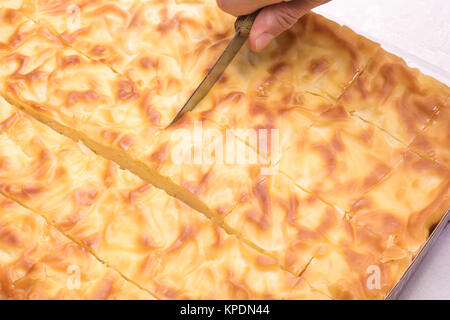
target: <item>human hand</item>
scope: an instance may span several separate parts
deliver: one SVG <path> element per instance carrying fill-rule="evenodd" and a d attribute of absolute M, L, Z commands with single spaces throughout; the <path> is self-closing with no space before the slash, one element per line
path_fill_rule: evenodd
<path fill-rule="evenodd" d="M 256 19 L 250 34 L 249 39 L 251 49 L 258 52 L 262 50 L 276 37 L 286 30 L 292 27 L 301 17 L 314 8 L 331 0 L 217 0 L 218 6 L 226 12 L 236 16 L 252 13 L 258 9 L 263 8 Z"/>

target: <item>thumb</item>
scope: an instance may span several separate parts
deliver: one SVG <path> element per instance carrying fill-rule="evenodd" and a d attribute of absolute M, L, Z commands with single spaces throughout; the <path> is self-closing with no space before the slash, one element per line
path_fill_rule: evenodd
<path fill-rule="evenodd" d="M 293 1 L 283 2 L 266 7 L 260 12 L 256 19 L 250 34 L 249 40 L 251 49 L 258 52 L 262 50 L 276 37 L 286 30 L 290 28 L 303 16 L 313 8 L 329 1 L 330 0 L 291 0 Z"/>

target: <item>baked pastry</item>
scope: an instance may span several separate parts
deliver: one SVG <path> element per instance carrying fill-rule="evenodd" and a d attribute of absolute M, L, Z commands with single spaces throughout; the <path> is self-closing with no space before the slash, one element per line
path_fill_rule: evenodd
<path fill-rule="evenodd" d="M 441 130 L 448 131 L 449 88 L 407 67 L 402 60 L 386 53 L 376 44 L 316 14 L 309 14 L 259 55 L 245 47 L 201 105 L 170 128 L 166 128 L 232 35 L 232 19 L 219 11 L 212 0 L 194 4 L 182 1 L 24 1 L 0 10 L 0 93 L 8 102 L 0 131 L 4 132 L 0 184 L 4 193 L 47 217 L 63 231 L 159 298 L 330 298 L 343 299 L 384 298 L 403 273 L 449 206 L 448 142 Z M 19 107 L 31 116 L 81 144 L 72 143 L 15 110 Z M 368 286 L 373 271 L 379 280 Z M 136 175 L 120 170 L 105 157 Z M 407 204 L 418 192 L 417 203 Z M 11 154 L 21 161 L 11 162 Z M 101 156 L 93 155 L 84 145 Z"/>
<path fill-rule="evenodd" d="M 3 80 L 3 93 L 8 100 L 31 113 L 37 118 L 76 140 L 83 140 L 85 144 L 100 154 L 115 161 L 151 183 L 166 190 L 205 214 L 220 221 L 224 213 L 228 213 L 239 200 L 252 186 L 262 170 L 278 159 L 267 162 L 243 163 L 236 166 L 235 161 L 220 163 L 216 161 L 210 163 L 201 158 L 200 163 L 188 163 L 182 159 L 183 167 L 174 162 L 173 156 L 180 147 L 185 149 L 184 154 L 191 154 L 192 142 L 177 138 L 177 133 L 187 130 L 190 134 L 198 121 L 204 130 L 219 130 L 223 132 L 231 127 L 256 128 L 271 128 L 275 126 L 282 128 L 281 136 L 290 139 L 290 134 L 298 133 L 309 126 L 316 115 L 334 104 L 325 99 L 303 99 L 303 96 L 313 96 L 322 92 L 328 98 L 338 97 L 364 67 L 370 57 L 379 47 L 351 32 L 317 16 L 310 16 L 279 40 L 279 44 L 268 49 L 259 59 L 259 73 L 268 75 L 261 90 L 258 79 L 245 79 L 240 68 L 244 61 L 237 61 L 236 66 L 231 68 L 217 88 L 198 110 L 187 116 L 173 127 L 164 130 L 160 127 L 169 123 L 178 108 L 173 105 L 156 100 L 160 95 L 156 92 L 141 91 L 138 85 L 125 76 L 116 73 L 103 63 L 96 60 L 88 59 L 63 43 L 46 28 L 33 23 L 18 12 L 9 10 L 5 14 L 15 18 L 5 19 L 6 29 L 20 34 L 20 44 L 11 43 L 16 47 L 6 51 L 2 61 L 6 67 L 0 75 Z M 231 81 L 238 81 L 237 86 L 250 88 L 250 93 L 244 99 L 239 110 L 229 103 L 226 108 L 215 103 L 217 95 L 225 99 L 235 94 L 235 88 Z M 284 84 L 290 92 L 287 96 L 282 88 L 274 87 L 268 102 L 280 109 L 258 115 L 267 107 L 261 107 L 272 82 Z M 236 155 L 262 153 L 234 139 L 237 146 L 233 151 Z M 309 67 L 303 74 L 296 72 L 294 67 L 299 54 L 304 52 Z M 212 153 L 221 142 L 220 138 L 205 142 Z M 297 37 L 309 44 L 307 48 L 300 40 L 298 46 L 292 46 L 292 37 Z M 296 92 L 295 87 L 301 84 L 311 92 Z M 22 58 L 26 57 L 26 68 L 17 68 Z M 272 57 L 280 57 L 280 49 L 286 58 L 273 61 Z M 306 120 L 298 110 L 306 111 Z M 271 72 L 278 80 L 269 79 Z M 11 39 L 6 31 L 4 39 Z M 255 88 L 256 94 L 251 93 L 251 87 Z M 337 83 L 334 87 L 327 82 Z M 328 43 L 335 45 L 332 50 Z M 244 116 L 236 119 L 236 114 Z M 222 121 L 226 118 L 233 122 Z"/>
<path fill-rule="evenodd" d="M 218 9 L 215 1 L 164 1 L 152 0 L 148 1 L 124 0 L 110 1 L 104 0 L 96 1 L 74 0 L 70 1 L 50 0 L 26 0 L 21 12 L 31 19 L 47 27 L 60 37 L 64 42 L 91 59 L 103 62 L 119 73 L 131 80 L 141 89 L 152 91 L 157 97 L 153 96 L 152 101 L 167 113 L 173 112 L 185 102 L 223 50 L 233 33 L 233 18 Z"/>
<path fill-rule="evenodd" d="M 417 70 L 408 67 L 403 60 L 382 50 L 372 60 L 362 75 L 356 80 L 354 84 L 343 96 L 342 103 L 349 112 L 375 125 L 388 132 L 395 138 L 404 144 L 409 145 L 428 125 L 433 118 L 442 110 L 450 108 L 450 91 L 447 86 L 428 76 L 423 75 Z"/>
<path fill-rule="evenodd" d="M 85 249 L 66 237 L 39 215 L 0 195 L 0 265 L 0 299 L 118 299 L 122 300 L 127 299 L 154 299 L 151 294 L 122 278 L 118 272 L 106 266 L 95 258 Z"/>
<path fill-rule="evenodd" d="M 421 133 L 417 135 L 409 147 L 419 154 L 427 158 L 432 159 L 448 169 L 450 168 L 450 155 L 448 145 L 450 129 L 448 124 L 450 120 L 450 108 L 441 108 L 435 115 Z"/>
<path fill-rule="evenodd" d="M 230 235 L 205 217 L 159 189 L 147 184 L 129 172 L 121 170 L 117 165 L 94 154 L 87 148 L 57 133 L 1 100 L 2 116 L 0 140 L 1 145 L 0 192 L 42 215 L 71 239 L 84 246 L 100 260 L 120 271 L 126 278 L 138 284 L 158 299 L 305 299 L 309 298 L 328 299 L 326 295 L 315 290 L 304 280 L 282 269 L 276 260 L 241 242 L 236 236 Z M 42 251 L 52 251 L 51 245 Z"/>

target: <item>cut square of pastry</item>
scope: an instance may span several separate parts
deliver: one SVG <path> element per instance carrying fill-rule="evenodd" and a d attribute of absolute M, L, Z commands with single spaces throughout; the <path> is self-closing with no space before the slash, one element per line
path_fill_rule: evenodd
<path fill-rule="evenodd" d="M 411 144 L 410 148 L 419 154 L 436 161 L 441 165 L 450 169 L 450 108 L 441 108 L 433 118 L 429 125 L 417 136 Z"/>
<path fill-rule="evenodd" d="M 446 213 L 450 205 L 450 171 L 431 160 L 423 158 L 412 152 L 405 152 L 399 165 L 386 179 L 354 203 L 351 211 L 352 221 L 380 235 L 401 247 L 413 253 L 417 253 L 427 239 L 434 227 Z"/>
<path fill-rule="evenodd" d="M 96 156 L 88 149 L 80 144 L 76 144 L 67 139 L 61 140 L 61 136 L 26 115 L 4 101 L 0 99 L 3 120 L 0 126 L 0 138 L 2 147 L 0 151 L 0 188 L 9 195 L 20 201 L 21 199 L 26 200 L 28 205 L 38 211 L 46 212 L 48 208 L 53 208 L 58 211 L 58 217 L 47 216 L 53 222 L 59 222 L 63 228 L 73 222 L 73 215 L 84 216 L 87 212 L 88 207 L 94 203 L 96 198 L 111 185 L 110 168 L 111 162 Z M 84 180 L 83 187 L 78 184 L 79 178 Z M 63 143 L 69 141 L 69 145 Z"/>
<path fill-rule="evenodd" d="M 344 300 L 357 299 L 384 299 L 399 280 L 412 261 L 412 256 L 399 249 L 393 257 L 382 259 L 376 254 L 371 251 L 363 250 L 360 246 L 356 245 L 347 246 L 343 245 L 326 245 L 315 255 L 302 275 L 303 278 L 314 287 L 334 299 Z M 358 243 L 361 239 L 356 239 L 354 243 Z"/>
<path fill-rule="evenodd" d="M 144 290 L 122 278 L 119 273 L 100 262 L 85 249 L 68 239 L 55 228 L 51 226 L 39 215 L 0 195 L 0 277 L 2 281 L 0 287 L 0 299 L 59 299 L 141 299 L 150 300 L 154 297 Z"/>
<path fill-rule="evenodd" d="M 327 241 L 321 242 L 302 272 L 302 278 L 315 288 L 333 299 L 384 299 L 401 278 L 414 259 L 414 254 L 402 247 L 390 238 L 375 232 L 363 225 L 357 223 L 351 216 L 345 215 L 345 219 L 339 221 L 335 220 L 323 220 L 318 230 L 325 233 Z M 297 219 L 302 223 L 302 218 Z M 310 222 L 312 218 L 306 218 Z"/>
<path fill-rule="evenodd" d="M 344 243 L 350 235 L 346 233 L 346 224 L 345 217 L 333 208 L 323 203 L 316 197 L 300 189 L 287 177 L 283 174 L 275 172 L 271 175 L 260 176 L 254 180 L 252 185 L 242 197 L 237 205 L 225 217 L 225 222 L 247 238 L 250 239 L 277 259 L 287 269 L 296 274 L 301 274 L 311 259 L 321 247 L 331 237 L 341 238 Z"/>
<path fill-rule="evenodd" d="M 428 125 L 432 118 L 440 109 L 449 107 L 450 90 L 447 86 L 432 78 L 424 75 L 420 71 L 408 67 L 403 60 L 393 55 L 381 50 L 373 58 L 367 68 L 342 97 L 341 102 L 348 111 L 378 126 L 406 145 L 410 144 L 415 137 Z"/>
<path fill-rule="evenodd" d="M 296 184 L 321 198 L 326 202 L 348 213 L 353 202 L 382 180 L 401 160 L 401 152 L 405 149 L 402 145 L 388 134 L 361 120 L 348 114 L 341 106 L 337 105 L 322 114 L 307 131 L 297 135 L 295 130 L 290 139 L 285 138 L 284 144 L 281 148 L 281 155 L 279 163 L 279 170 L 289 175 Z"/>

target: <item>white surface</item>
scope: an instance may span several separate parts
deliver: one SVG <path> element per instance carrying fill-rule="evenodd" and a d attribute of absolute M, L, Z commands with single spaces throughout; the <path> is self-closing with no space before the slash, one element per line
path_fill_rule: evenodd
<path fill-rule="evenodd" d="M 450 1 L 446 0 L 334 0 L 315 11 L 350 27 L 356 31 L 382 44 L 385 49 L 404 58 L 410 66 L 417 67 L 425 73 L 435 77 L 450 86 Z M 450 225 L 445 229 L 435 245 L 427 255 L 401 294 L 400 299 L 450 299 Z"/>
<path fill-rule="evenodd" d="M 425 73 L 435 77 L 450 86 L 450 1 L 446 0 L 334 0 L 320 7 L 315 11 L 346 25 L 358 32 L 382 44 L 385 49 L 402 57 L 413 67 L 418 67 Z"/>

